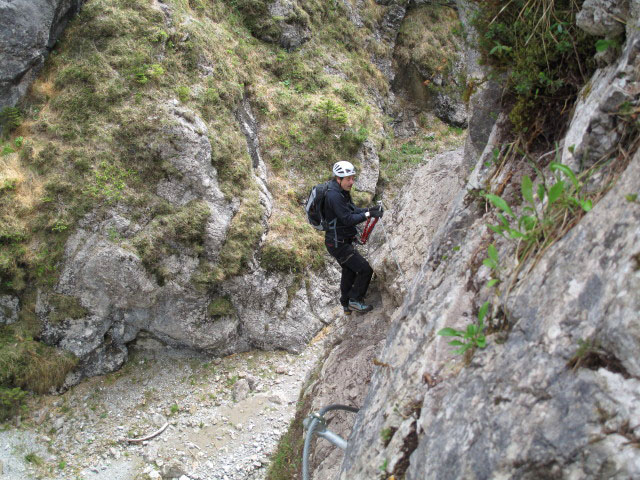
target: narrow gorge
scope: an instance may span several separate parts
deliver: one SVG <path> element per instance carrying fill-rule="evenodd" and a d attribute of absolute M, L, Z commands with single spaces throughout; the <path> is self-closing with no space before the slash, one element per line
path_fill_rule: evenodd
<path fill-rule="evenodd" d="M 68 479 L 301 480 L 305 418 L 334 403 L 357 407 L 359 412 L 328 412 L 328 428 L 348 441 L 345 451 L 318 437 L 311 442 L 309 478 L 316 480 L 487 479 L 628 479 L 640 477 L 640 55 L 640 3 L 636 0 L 444 1 L 416 0 L 0 0 L 0 421 L 0 477 Z M 339 303 L 340 270 L 303 210 L 311 187 L 329 178 L 332 165 L 341 159 L 355 163 L 358 173 L 352 196 L 359 207 L 382 201 L 386 213 L 361 251 L 376 271 L 368 296 L 373 312 L 345 316 Z"/>

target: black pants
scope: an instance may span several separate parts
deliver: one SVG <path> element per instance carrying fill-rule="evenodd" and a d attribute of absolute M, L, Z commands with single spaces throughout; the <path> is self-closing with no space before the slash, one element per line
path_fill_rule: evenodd
<path fill-rule="evenodd" d="M 338 262 L 342 269 L 342 273 L 340 285 L 341 295 L 340 301 L 343 306 L 347 306 L 350 299 L 353 300 L 363 301 L 373 274 L 373 270 L 367 261 L 355 248 L 349 240 L 345 243 L 341 243 L 336 246 L 331 243 L 325 243 L 327 250 Z"/>

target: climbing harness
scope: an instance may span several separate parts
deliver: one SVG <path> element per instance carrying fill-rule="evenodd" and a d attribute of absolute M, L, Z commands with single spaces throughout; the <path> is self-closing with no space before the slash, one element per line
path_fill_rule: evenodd
<path fill-rule="evenodd" d="M 323 416 L 327 412 L 333 410 L 343 410 L 356 413 L 360 410 L 358 408 L 339 404 L 333 404 L 323 408 L 317 413 L 310 414 L 303 422 L 303 426 L 307 429 L 307 433 L 304 444 L 303 453 L 303 463 L 302 476 L 303 480 L 309 480 L 309 458 L 311 442 L 312 437 L 315 429 L 317 435 L 329 441 L 343 450 L 346 450 L 347 445 L 347 441 L 343 439 L 338 435 L 327 429 L 327 423 Z"/>

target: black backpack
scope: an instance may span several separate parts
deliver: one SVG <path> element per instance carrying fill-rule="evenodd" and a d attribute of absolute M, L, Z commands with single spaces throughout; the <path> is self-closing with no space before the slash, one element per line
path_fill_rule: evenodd
<path fill-rule="evenodd" d="M 329 185 L 329 181 L 316 185 L 312 188 L 305 206 L 309 223 L 316 229 L 320 231 L 325 231 L 329 230 L 329 225 L 324 216 L 324 201 Z"/>

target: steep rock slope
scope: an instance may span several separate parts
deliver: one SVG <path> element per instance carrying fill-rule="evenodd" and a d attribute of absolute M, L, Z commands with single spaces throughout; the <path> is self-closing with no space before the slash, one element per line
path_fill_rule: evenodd
<path fill-rule="evenodd" d="M 516 173 L 488 169 L 493 150 L 501 145 L 499 122 L 466 187 L 458 195 L 443 224 L 430 243 L 427 257 L 392 325 L 380 360 L 390 366 L 375 370 L 368 394 L 352 431 L 339 479 L 362 479 L 390 475 L 407 478 L 632 478 L 639 475 L 637 408 L 640 391 L 636 358 L 640 347 L 638 332 L 638 206 L 636 195 L 640 173 L 640 154 L 630 159 L 618 154 L 591 181 L 592 190 L 605 188 L 610 170 L 622 170 L 613 187 L 575 227 L 540 255 L 522 265 L 512 262 L 513 244 L 497 238 L 501 285 L 495 292 L 484 284 L 493 274 L 481 263 L 492 240 L 487 225 L 493 221 L 472 194 L 482 188 L 493 190 Z M 624 126 L 615 119 L 621 105 L 637 103 L 637 34 L 631 26 L 620 58 L 611 66 L 596 73 L 584 91 L 569 132 L 580 131 L 565 142 L 565 163 L 579 155 L 581 168 L 588 168 L 588 153 L 601 144 L 600 158 L 613 138 L 624 138 Z M 463 329 L 468 322 L 473 323 L 484 299 L 493 303 L 487 319 L 491 327 L 488 346 L 463 359 L 455 358 L 445 339 L 435 334 L 445 326 Z M 627 25 L 636 25 L 637 17 L 630 17 Z M 599 131 L 595 125 L 608 125 Z"/>
<path fill-rule="evenodd" d="M 398 205 L 398 219 L 388 228 L 392 242 L 377 251 L 376 267 L 385 279 L 382 293 L 391 323 L 383 348 L 377 336 L 357 349 L 368 354 L 354 363 L 350 354 L 333 349 L 321 369 L 330 372 L 343 362 L 355 385 L 370 377 L 367 394 L 345 399 L 362 408 L 353 421 L 338 418 L 336 430 L 344 436 L 349 431 L 349 442 L 339 474 L 331 466 L 341 455 L 319 439 L 314 454 L 314 479 L 431 478 L 634 478 L 640 474 L 638 411 L 640 384 L 636 360 L 640 349 L 638 281 L 638 187 L 640 176 L 637 127 L 628 117 L 638 104 L 637 2 L 631 2 L 625 39 L 617 55 L 599 59 L 610 63 L 597 70 L 578 96 L 563 143 L 528 164 L 504 153 L 510 141 L 511 121 L 501 114 L 489 137 L 468 139 L 465 154 L 469 174 L 452 174 L 453 184 L 465 184 L 459 191 L 428 183 L 429 175 L 456 172 L 454 164 L 416 170 L 414 184 L 423 185 L 421 196 L 406 195 L 407 210 Z M 533 192 L 545 181 L 547 189 L 560 181 L 577 208 L 567 212 L 570 221 L 554 220 L 562 232 L 541 250 L 529 255 L 525 236 L 519 242 L 494 233 L 488 225 L 505 225 L 498 212 L 511 227 L 528 231 L 517 220 L 528 214 L 551 216 L 548 196 Z M 620 33 L 614 12 L 627 11 L 628 2 L 585 2 L 578 25 L 600 35 Z M 484 301 L 490 302 L 486 319 L 487 347 L 474 349 L 463 356 L 454 355 L 448 338 L 436 334 L 446 326 L 464 331 L 477 322 Z M 388 253 L 393 249 L 400 258 L 400 265 L 413 273 L 405 296 L 397 266 Z M 470 121 L 483 129 L 493 124 L 481 102 Z M 437 196 L 446 212 L 419 215 L 430 208 L 425 200 Z M 425 251 L 418 269 L 403 252 Z M 322 377 L 309 394 L 326 391 L 332 380 Z M 478 92 L 488 104 L 495 103 L 496 92 L 490 88 Z M 576 189 L 568 169 L 549 166 L 552 159 L 576 171 Z M 528 203 L 525 175 L 533 177 L 532 202 Z M 334 398 L 320 394 L 322 404 L 331 404 Z M 490 191 L 503 202 L 482 195 Z M 391 297 L 402 303 L 395 310 Z M 336 400 L 346 400 L 334 391 Z"/>

